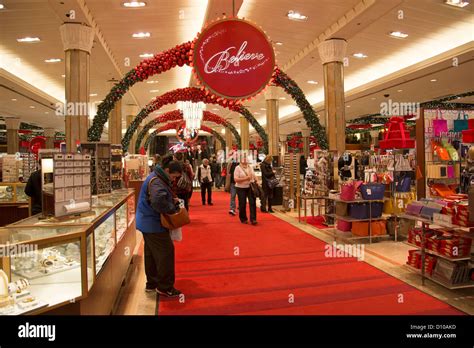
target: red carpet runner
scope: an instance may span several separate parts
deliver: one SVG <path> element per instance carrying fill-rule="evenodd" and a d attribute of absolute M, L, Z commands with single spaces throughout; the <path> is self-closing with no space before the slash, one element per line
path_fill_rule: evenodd
<path fill-rule="evenodd" d="M 237 218 L 228 214 L 229 195 L 224 193 L 214 193 L 214 206 L 200 206 L 200 193 L 194 192 L 190 210 L 192 223 L 183 229 L 183 242 L 176 243 L 176 287 L 185 293 L 184 300 L 160 298 L 159 315 L 336 315 L 399 315 L 462 314 L 459 311 L 440 301 L 365 263 L 352 258 L 325 258 L 325 243 L 301 231 L 289 224 L 269 214 L 258 214 L 258 226 L 242 225 Z M 398 302 L 403 296 L 403 303 Z"/>

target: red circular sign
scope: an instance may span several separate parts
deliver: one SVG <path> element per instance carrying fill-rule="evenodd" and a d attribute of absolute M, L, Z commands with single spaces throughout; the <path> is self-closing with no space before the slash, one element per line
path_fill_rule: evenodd
<path fill-rule="evenodd" d="M 199 80 L 214 94 L 230 99 L 243 99 L 254 96 L 266 87 L 273 73 L 275 62 L 273 47 L 263 32 L 255 26 L 241 19 L 225 19 L 212 24 L 199 35 L 194 45 L 193 62 L 194 70 Z"/>

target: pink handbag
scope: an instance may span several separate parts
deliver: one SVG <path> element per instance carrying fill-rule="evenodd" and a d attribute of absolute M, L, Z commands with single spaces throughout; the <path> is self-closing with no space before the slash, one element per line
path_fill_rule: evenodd
<path fill-rule="evenodd" d="M 341 190 L 340 199 L 346 201 L 353 201 L 355 198 L 356 187 L 355 187 L 354 183 L 349 183 L 347 184 L 343 184 L 341 188 Z"/>
<path fill-rule="evenodd" d="M 347 232 L 351 231 L 352 227 L 352 223 L 347 221 L 341 220 L 337 220 L 337 228 L 338 230 L 343 232 Z"/>
<path fill-rule="evenodd" d="M 441 136 L 442 133 L 444 133 L 448 132 L 448 127 L 447 120 L 442 119 L 437 117 L 442 113 L 438 110 L 436 113 L 436 119 L 433 120 L 433 127 L 434 135 L 437 136 Z"/>

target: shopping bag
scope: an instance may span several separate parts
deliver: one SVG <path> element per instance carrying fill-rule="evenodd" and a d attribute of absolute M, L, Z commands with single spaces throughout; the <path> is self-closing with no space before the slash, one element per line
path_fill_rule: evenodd
<path fill-rule="evenodd" d="M 468 129 L 468 115 L 466 114 L 463 115 L 463 118 L 461 118 L 461 113 L 458 113 L 458 117 L 455 121 L 454 119 L 454 132 L 461 132 Z"/>
<path fill-rule="evenodd" d="M 448 127 L 447 120 L 445 120 L 440 117 L 441 113 L 439 110 L 436 113 L 436 119 L 433 120 L 433 125 L 434 135 L 437 136 L 441 136 L 442 133 L 444 133 L 448 132 Z"/>
<path fill-rule="evenodd" d="M 170 230 L 170 234 L 171 240 L 176 241 L 182 241 L 182 228 L 178 228 L 176 229 Z"/>

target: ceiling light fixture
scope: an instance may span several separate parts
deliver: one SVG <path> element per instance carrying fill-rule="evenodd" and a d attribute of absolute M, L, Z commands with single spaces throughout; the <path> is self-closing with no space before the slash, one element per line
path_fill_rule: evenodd
<path fill-rule="evenodd" d="M 35 106 L 29 106 L 29 108 L 34 109 L 35 109 Z"/>
<path fill-rule="evenodd" d="M 291 10 L 287 13 L 287 15 L 288 19 L 298 21 L 303 21 L 307 19 L 308 17 L 298 12 Z"/>
<path fill-rule="evenodd" d="M 431 79 L 430 82 L 437 82 L 437 79 Z"/>
<path fill-rule="evenodd" d="M 49 114 L 48 110 L 47 112 L 46 110 L 45 114 Z"/>
<path fill-rule="evenodd" d="M 220 109 L 216 108 L 211 109 L 214 111 L 218 111 Z"/>
<path fill-rule="evenodd" d="M 266 111 L 266 108 L 260 108 L 260 110 L 265 111 Z"/>
<path fill-rule="evenodd" d="M 469 5 L 469 1 L 455 0 L 446 0 L 445 3 L 446 4 L 448 5 L 457 7 L 462 8 L 468 5 Z"/>
<path fill-rule="evenodd" d="M 154 56 L 154 54 L 148 53 L 143 53 L 142 55 L 141 53 L 139 57 L 142 58 L 150 58 Z"/>
<path fill-rule="evenodd" d="M 398 92 L 402 92 L 404 90 L 400 89 L 398 90 L 396 91 Z"/>
<path fill-rule="evenodd" d="M 308 80 L 307 83 L 316 85 L 317 83 L 318 85 L 318 82 L 313 80 Z"/>
<path fill-rule="evenodd" d="M 283 43 L 278 41 L 274 43 L 276 44 L 275 45 L 281 46 L 282 44 L 283 46 Z"/>
<path fill-rule="evenodd" d="M 141 1 L 130 1 L 128 2 L 124 2 L 122 5 L 127 8 L 134 8 L 145 7 L 146 5 L 146 3 Z"/>
<path fill-rule="evenodd" d="M 152 35 L 148 32 L 139 32 L 137 33 L 133 33 L 132 36 L 134 38 L 148 38 Z"/>
<path fill-rule="evenodd" d="M 398 31 L 393 31 L 395 32 L 390 32 L 390 34 L 389 35 L 396 38 L 404 38 L 408 37 L 408 34 Z"/>
<path fill-rule="evenodd" d="M 349 108 L 352 106 L 348 105 L 345 107 Z"/>
<path fill-rule="evenodd" d="M 203 119 L 203 113 L 206 108 L 206 104 L 199 102 L 195 103 L 190 101 L 177 101 L 177 108 L 182 111 L 183 118 L 186 122 L 186 128 L 190 131 L 196 130 L 201 128 L 201 123 Z"/>
<path fill-rule="evenodd" d="M 61 77 L 64 78 L 65 78 L 65 74 L 62 74 Z"/>
<path fill-rule="evenodd" d="M 2 4 L 0 4 L 0 10 L 6 9 L 4 8 L 6 7 Z"/>
<path fill-rule="evenodd" d="M 150 84 L 156 84 L 160 82 L 156 80 L 150 80 L 152 81 L 148 81 L 145 83 Z"/>
<path fill-rule="evenodd" d="M 286 100 L 286 98 L 284 97 L 279 97 L 280 100 Z"/>
<path fill-rule="evenodd" d="M 18 39 L 17 38 L 17 42 L 28 43 L 38 42 L 41 41 L 40 38 L 36 37 L 26 37 Z"/>
<path fill-rule="evenodd" d="M 150 90 L 150 93 L 155 93 L 159 92 L 159 89 L 154 89 Z"/>
<path fill-rule="evenodd" d="M 368 56 L 362 53 L 354 53 L 353 56 L 357 58 L 362 58 L 360 59 L 364 58 L 367 58 Z"/>
<path fill-rule="evenodd" d="M 50 58 L 52 59 L 48 59 L 44 60 L 44 62 L 49 63 L 57 63 L 62 61 L 62 59 L 58 58 Z"/>
<path fill-rule="evenodd" d="M 17 101 L 17 99 L 16 98 L 12 98 L 11 101 Z"/>
<path fill-rule="evenodd" d="M 98 95 L 97 93 L 93 93 L 89 94 L 90 97 L 94 97 Z"/>

